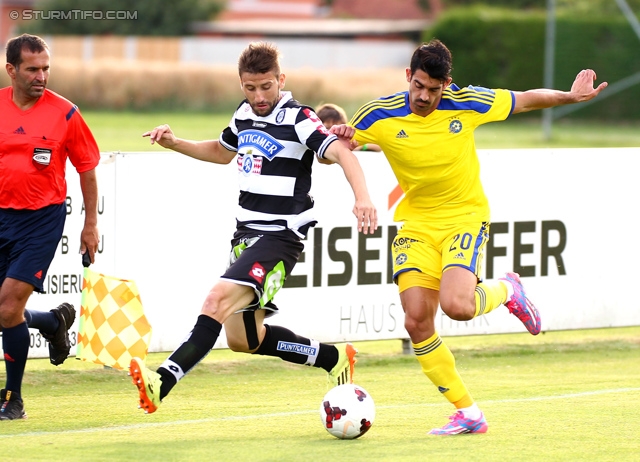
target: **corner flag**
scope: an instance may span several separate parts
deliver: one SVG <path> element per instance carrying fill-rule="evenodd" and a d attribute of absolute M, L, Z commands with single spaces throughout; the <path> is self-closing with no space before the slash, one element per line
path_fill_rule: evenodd
<path fill-rule="evenodd" d="M 127 368 L 132 357 L 146 358 L 151 338 L 152 329 L 144 313 L 138 290 L 134 281 L 119 279 L 95 272 L 85 266 L 84 271 L 81 307 L 79 320 L 77 350 L 76 357 L 85 361 L 89 361 L 122 370 Z"/>

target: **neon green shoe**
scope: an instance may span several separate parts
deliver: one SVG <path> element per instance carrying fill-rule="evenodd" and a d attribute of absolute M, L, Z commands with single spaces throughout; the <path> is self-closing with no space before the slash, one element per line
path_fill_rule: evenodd
<path fill-rule="evenodd" d="M 353 383 L 354 368 L 357 361 L 355 357 L 357 353 L 357 350 L 350 342 L 342 345 L 335 345 L 339 353 L 338 361 L 335 367 L 329 372 L 328 378 L 329 386 L 334 387 L 340 385 Z"/>
<path fill-rule="evenodd" d="M 139 403 L 138 408 L 144 409 L 145 413 L 149 414 L 155 412 L 158 408 L 161 402 L 160 398 L 161 376 L 157 373 L 146 368 L 143 360 L 134 356 L 130 363 L 129 370 L 129 374 L 132 378 L 133 384 L 138 388 L 139 394 Z"/>

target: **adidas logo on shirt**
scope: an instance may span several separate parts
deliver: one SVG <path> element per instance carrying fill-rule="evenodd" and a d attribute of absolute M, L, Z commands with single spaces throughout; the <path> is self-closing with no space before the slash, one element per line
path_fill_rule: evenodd
<path fill-rule="evenodd" d="M 463 253 L 461 252 L 458 253 L 458 254 L 454 256 L 454 259 L 464 259 L 465 257 Z"/>
<path fill-rule="evenodd" d="M 408 136 L 404 130 L 400 130 L 396 136 L 396 138 L 408 138 Z"/>
<path fill-rule="evenodd" d="M 21 126 L 14 130 L 13 134 L 26 134 L 22 126 Z"/>

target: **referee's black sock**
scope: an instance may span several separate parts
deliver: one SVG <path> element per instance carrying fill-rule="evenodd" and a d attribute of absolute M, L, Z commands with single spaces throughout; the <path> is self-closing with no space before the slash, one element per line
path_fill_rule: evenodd
<path fill-rule="evenodd" d="M 28 327 L 31 328 L 37 329 L 46 334 L 51 335 L 55 334 L 60 324 L 58 319 L 54 313 L 50 311 L 45 312 L 25 309 L 24 314 Z"/>
<path fill-rule="evenodd" d="M 300 336 L 289 330 L 280 326 L 273 326 L 265 324 L 266 332 L 264 339 L 254 354 L 278 357 L 285 361 L 298 364 L 302 364 L 321 368 L 329 372 L 336 364 L 338 360 L 338 351 L 335 346 L 318 342 L 305 337 Z"/>
<path fill-rule="evenodd" d="M 30 342 L 30 338 L 27 323 L 24 322 L 13 327 L 2 329 L 2 345 L 4 353 L 4 359 L 6 370 L 6 389 L 11 391 L 20 398 L 22 381 L 27 360 Z"/>
<path fill-rule="evenodd" d="M 156 371 L 162 376 L 162 383 L 160 391 L 160 399 L 164 398 L 177 383 L 183 377 L 199 362 L 206 357 L 213 347 L 220 334 L 222 326 L 219 322 L 208 316 L 204 315 L 199 315 L 198 319 L 188 339 L 181 344 L 162 364 Z"/>

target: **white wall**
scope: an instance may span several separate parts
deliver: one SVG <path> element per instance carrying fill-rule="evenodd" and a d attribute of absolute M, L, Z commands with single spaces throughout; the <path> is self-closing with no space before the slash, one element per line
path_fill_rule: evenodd
<path fill-rule="evenodd" d="M 640 325 L 640 301 L 631 295 L 635 282 L 635 263 L 640 255 L 635 229 L 640 183 L 637 179 L 640 163 L 640 148 L 617 149 L 497 150 L 479 151 L 485 189 L 492 205 L 494 234 L 485 264 L 495 278 L 518 265 L 533 275 L 522 280 L 542 316 L 543 330 L 551 330 Z M 151 351 L 173 351 L 193 326 L 206 293 L 224 270 L 233 229 L 237 192 L 235 163 L 225 166 L 202 163 L 174 153 L 141 153 L 105 154 L 99 167 L 101 251 L 92 270 L 137 282 L 147 317 L 154 327 Z M 282 312 L 268 322 L 287 326 L 302 335 L 329 342 L 407 337 L 396 287 L 387 281 L 389 237 L 393 232 L 393 207 L 387 211 L 388 196 L 397 183 L 381 153 L 359 154 L 380 219 L 381 236 L 364 239 L 360 252 L 352 214 L 353 196 L 338 166 L 315 165 L 313 190 L 319 224 L 305 243 L 304 260 L 297 265 L 292 276 L 306 277 L 305 287 L 281 289 L 274 300 Z M 75 170 L 68 168 L 70 210 L 63 238 L 47 278 L 48 295 L 32 295 L 28 308 L 48 310 L 67 300 L 80 309 L 82 268 L 78 248 L 83 217 L 81 209 L 82 198 Z M 503 308 L 469 322 L 455 322 L 440 314 L 438 320 L 442 336 L 525 331 L 523 326 Z M 328 252 L 328 239 L 337 227 L 352 236 L 333 242 L 352 263 L 351 279 L 346 285 L 328 286 L 329 275 L 345 273 L 345 261 L 333 261 Z M 31 357 L 49 356 L 39 335 L 34 331 Z M 567 240 L 560 254 L 552 256 L 563 238 Z M 379 274 L 380 284 L 364 283 Z M 215 346 L 225 347 L 224 335 Z M 314 255 L 321 255 L 321 267 Z"/>

